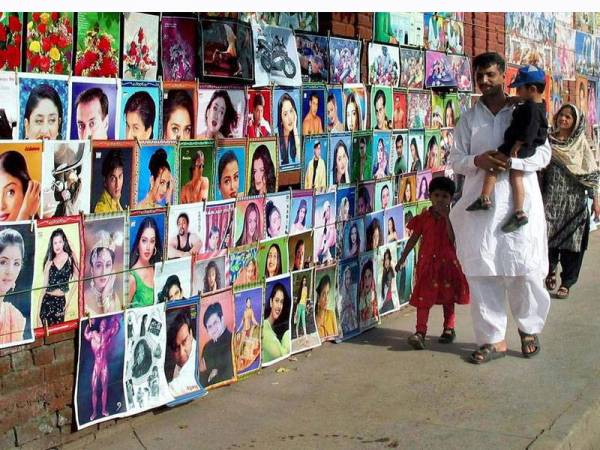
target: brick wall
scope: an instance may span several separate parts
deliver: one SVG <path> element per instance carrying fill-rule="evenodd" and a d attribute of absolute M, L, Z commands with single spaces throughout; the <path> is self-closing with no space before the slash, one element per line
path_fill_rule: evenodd
<path fill-rule="evenodd" d="M 504 13 L 500 12 L 492 13 L 479 12 L 475 13 L 465 13 L 464 26 L 465 34 L 464 38 L 465 42 L 465 54 L 472 56 L 483 52 L 494 51 L 504 55 L 505 47 L 505 20 Z"/>

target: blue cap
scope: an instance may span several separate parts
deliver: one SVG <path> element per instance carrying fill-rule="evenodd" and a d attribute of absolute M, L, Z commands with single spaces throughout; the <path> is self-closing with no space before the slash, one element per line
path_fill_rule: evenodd
<path fill-rule="evenodd" d="M 520 68 L 517 75 L 509 87 L 516 88 L 526 84 L 545 84 L 545 74 L 543 70 L 533 65 L 527 65 Z"/>

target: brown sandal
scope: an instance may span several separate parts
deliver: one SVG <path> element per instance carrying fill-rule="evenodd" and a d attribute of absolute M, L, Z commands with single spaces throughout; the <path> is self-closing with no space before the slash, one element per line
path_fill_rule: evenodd
<path fill-rule="evenodd" d="M 561 286 L 553 296 L 554 298 L 559 299 L 568 299 L 569 297 L 570 291 L 569 293 L 569 288 L 565 287 L 566 286 Z"/>
<path fill-rule="evenodd" d="M 557 283 L 556 272 L 553 272 L 549 273 L 545 280 L 545 285 L 547 290 L 550 291 L 554 291 L 556 288 Z"/>
<path fill-rule="evenodd" d="M 480 347 L 469 356 L 468 361 L 474 364 L 483 364 L 491 361 L 497 359 L 507 356 L 507 351 L 498 351 L 493 344 L 485 344 Z"/>

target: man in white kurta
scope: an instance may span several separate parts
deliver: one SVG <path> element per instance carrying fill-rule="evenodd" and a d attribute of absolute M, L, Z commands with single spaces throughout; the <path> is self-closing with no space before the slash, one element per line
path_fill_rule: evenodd
<path fill-rule="evenodd" d="M 483 54 L 473 61 L 477 83 L 483 95 L 474 107 L 462 115 L 455 132 L 455 143 L 448 159 L 454 172 L 465 176 L 461 199 L 456 204 L 450 214 L 456 238 L 457 255 L 467 278 L 471 294 L 471 309 L 476 342 L 482 347 L 472 355 L 471 362 L 484 362 L 506 354 L 505 336 L 507 323 L 506 300 L 521 333 L 537 335 L 543 328 L 550 305 L 550 298 L 542 283 L 548 269 L 546 225 L 543 204 L 536 173 L 550 162 L 551 152 L 548 142 L 536 149 L 535 155 L 526 159 L 511 159 L 508 165 L 525 172 L 523 181 L 526 194 L 524 209 L 529 215 L 529 223 L 513 233 L 503 233 L 500 228 L 513 211 L 511 189 L 507 165 L 492 150 L 502 144 L 505 131 L 511 122 L 513 108 L 502 90 L 504 79 L 504 62 L 498 54 Z M 492 200 L 494 207 L 487 211 L 466 212 L 466 207 L 480 195 L 486 170 L 497 171 L 498 177 Z M 524 356 L 537 353 L 539 345 L 534 345 L 533 337 L 528 336 L 526 340 L 522 339 Z"/>

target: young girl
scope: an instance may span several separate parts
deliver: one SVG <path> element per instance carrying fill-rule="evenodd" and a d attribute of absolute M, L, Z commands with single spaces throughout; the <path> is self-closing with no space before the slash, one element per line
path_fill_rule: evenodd
<path fill-rule="evenodd" d="M 455 191 L 455 183 L 447 177 L 437 177 L 430 182 L 429 190 L 432 206 L 411 220 L 406 227 L 413 232 L 396 266 L 396 272 L 404 266 L 406 259 L 418 241 L 422 237 L 416 271 L 416 281 L 409 303 L 417 308 L 417 316 L 416 333 L 408 338 L 408 342 L 414 349 L 424 349 L 430 308 L 436 303 L 444 306 L 444 331 L 437 342 L 444 343 L 452 343 L 456 336 L 454 328 L 455 324 L 454 304 L 469 304 L 469 291 L 466 279 L 458 262 L 454 245 L 454 233 L 448 216 L 451 199 Z"/>

